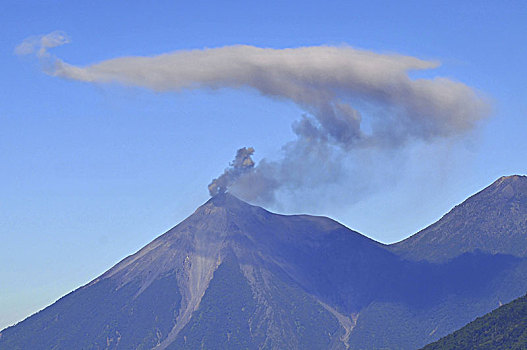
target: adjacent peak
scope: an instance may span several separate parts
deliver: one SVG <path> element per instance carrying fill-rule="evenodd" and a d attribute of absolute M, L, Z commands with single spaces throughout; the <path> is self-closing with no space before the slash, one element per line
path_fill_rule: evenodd
<path fill-rule="evenodd" d="M 394 251 L 401 252 L 403 256 L 412 259 L 426 259 L 432 261 L 445 261 L 467 252 L 472 252 L 477 250 L 493 254 L 507 254 L 522 257 L 527 257 L 527 242 L 526 238 L 527 226 L 525 219 L 527 215 L 527 176 L 517 175 L 501 177 L 481 191 L 475 194 L 453 209 L 437 222 L 403 241 L 392 246 Z"/>

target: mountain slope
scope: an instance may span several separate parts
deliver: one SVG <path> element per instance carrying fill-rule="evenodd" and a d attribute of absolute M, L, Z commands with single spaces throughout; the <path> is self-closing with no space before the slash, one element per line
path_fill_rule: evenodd
<path fill-rule="evenodd" d="M 498 349 L 523 349 L 527 348 L 527 295 L 510 302 L 512 303 L 504 305 L 488 314 L 475 320 L 454 333 L 447 336 L 434 343 L 430 344 L 422 349 L 426 350 L 442 349 L 440 350 L 469 349 L 489 350 Z"/>
<path fill-rule="evenodd" d="M 222 194 L 212 198 L 181 223 L 156 239 L 136 253 L 124 259 L 98 278 L 16 325 L 0 332 L 0 349 L 192 349 L 196 348 L 223 349 L 251 348 L 274 349 L 367 349 L 376 348 L 407 349 L 418 348 L 448 334 L 498 306 L 523 294 L 527 288 L 527 259 L 504 254 L 465 253 L 442 263 L 404 260 L 386 247 L 327 218 L 302 215 L 278 215 L 248 204 L 229 194 Z"/>
<path fill-rule="evenodd" d="M 407 259 L 416 260 L 426 260 L 434 262 L 443 262 L 460 255 L 465 252 L 473 252 L 478 250 L 492 254 L 500 253 L 523 257 L 527 257 L 527 176 L 512 175 L 514 176 L 502 177 L 486 188 L 472 196 L 453 209 L 437 222 L 408 238 L 390 246 L 390 250 Z"/>
<path fill-rule="evenodd" d="M 333 304 L 338 303 L 346 309 L 358 310 L 368 299 L 367 292 L 348 293 L 352 288 L 345 275 L 327 279 L 328 271 L 344 260 L 343 270 L 353 275 L 367 265 L 365 258 L 369 256 L 386 265 L 385 259 L 398 260 L 379 244 L 327 218 L 306 216 L 287 216 L 277 215 L 247 204 L 228 194 L 213 198 L 180 224 L 155 240 L 133 255 L 126 258 L 97 279 L 64 297 L 54 304 L 20 323 L 0 332 L 0 349 L 37 349 L 106 348 L 110 349 L 153 348 L 165 349 L 180 344 L 210 343 L 209 334 L 223 334 L 228 338 L 222 348 L 264 344 L 272 349 L 286 345 L 299 348 L 308 334 L 334 348 L 344 347 L 343 335 L 349 334 L 348 317 L 322 304 L 321 297 Z M 319 259 L 328 262 L 329 266 L 322 266 Z M 227 314 L 233 323 L 226 322 Z M 320 322 L 313 322 L 314 314 Z"/>
<path fill-rule="evenodd" d="M 249 349 L 258 348 L 267 343 L 272 348 L 309 348 L 322 349 L 330 347 L 332 340 L 339 341 L 338 336 L 344 334 L 337 319 L 313 298 L 294 287 L 282 283 L 278 280 L 270 279 L 272 293 L 260 293 L 267 299 L 265 303 L 260 303 L 253 297 L 250 285 L 233 257 L 229 257 L 219 267 L 194 316 L 178 335 L 177 339 L 170 345 L 168 349 L 195 349 L 199 348 L 216 349 Z M 272 322 L 265 322 L 265 314 L 270 311 Z M 290 305 L 289 309 L 283 306 Z"/>
<path fill-rule="evenodd" d="M 401 278 L 401 283 L 407 287 L 401 289 L 403 296 L 378 297 L 359 312 L 357 323 L 351 334 L 349 343 L 352 349 L 415 349 L 442 337 L 461 327 L 465 324 L 524 293 L 527 288 L 527 260 L 506 255 L 490 255 L 479 252 L 475 253 L 466 253 L 446 263 L 436 264 L 421 262 L 415 262 L 403 271 L 407 278 Z M 388 282 L 389 286 L 394 287 L 393 282 Z"/>
<path fill-rule="evenodd" d="M 172 277 L 168 275 L 155 280 L 141 295 L 135 297 L 140 287 L 137 280 L 120 288 L 112 280 L 105 280 L 88 287 L 83 287 L 62 298 L 51 306 L 41 311 L 15 326 L 6 329 L 0 333 L 0 349 L 96 349 L 100 348 L 149 349 L 156 345 L 159 335 L 168 333 L 173 325 L 173 315 L 178 309 L 181 299 Z"/>

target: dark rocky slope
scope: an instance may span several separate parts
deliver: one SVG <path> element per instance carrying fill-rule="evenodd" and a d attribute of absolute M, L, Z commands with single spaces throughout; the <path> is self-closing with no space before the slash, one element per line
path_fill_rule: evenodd
<path fill-rule="evenodd" d="M 504 303 L 524 294 L 527 289 L 527 261 L 518 254 L 498 254 L 494 251 L 473 251 L 460 243 L 459 254 L 440 263 L 406 260 L 382 245 L 327 218 L 302 215 L 287 216 L 274 214 L 246 203 L 229 194 L 222 194 L 212 198 L 187 219 L 134 254 L 126 258 L 98 278 L 16 325 L 0 332 L 0 349 L 193 349 L 197 348 L 218 349 L 260 348 L 265 349 L 369 349 L 374 348 L 407 349 L 417 348 L 438 339 Z M 513 185 L 514 194 L 511 198 L 524 198 Z M 520 237 L 522 232 L 510 232 L 510 237 Z M 497 197 L 508 190 L 493 192 Z"/>
<path fill-rule="evenodd" d="M 512 176 L 502 177 L 486 188 L 472 196 L 456 207 L 438 221 L 430 226 L 406 239 L 390 246 L 392 251 L 407 259 L 439 262 L 446 261 L 465 252 L 473 252 L 477 250 L 492 254 L 500 253 L 523 257 L 527 257 L 527 176 L 512 175 Z"/>

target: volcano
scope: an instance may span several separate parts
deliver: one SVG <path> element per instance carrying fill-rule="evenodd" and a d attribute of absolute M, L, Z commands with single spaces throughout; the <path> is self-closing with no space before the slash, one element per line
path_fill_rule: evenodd
<path fill-rule="evenodd" d="M 296 216 L 278 215 L 248 204 L 225 192 L 212 198 L 187 219 L 85 286 L 64 297 L 51 306 L 1 333 L 0 347 L 5 349 L 98 348 L 143 349 L 200 348 L 255 348 L 265 344 L 273 348 L 344 347 L 354 321 L 351 316 L 345 317 L 316 296 L 322 296 L 357 311 L 366 301 L 364 293 L 353 293 L 345 277 L 367 267 L 366 256 L 379 261 L 398 259 L 381 245 L 327 218 L 302 215 Z"/>
<path fill-rule="evenodd" d="M 436 340 L 505 302 L 524 294 L 527 286 L 527 264 L 523 258 L 509 254 L 491 254 L 487 252 L 463 252 L 445 262 L 415 261 L 328 218 L 304 215 L 278 215 L 244 202 L 229 193 L 222 193 L 213 197 L 182 222 L 134 254 L 124 259 L 102 275 L 21 322 L 0 332 L 0 349 L 305 349 L 416 348 Z"/>
<path fill-rule="evenodd" d="M 408 259 L 417 260 L 425 260 L 437 262 L 446 261 L 460 255 L 465 252 L 473 252 L 477 250 L 493 254 L 508 254 L 520 257 L 527 257 L 527 176 L 514 175 L 501 177 L 489 186 L 469 198 L 454 208 L 437 222 L 406 239 L 391 246 L 393 251 Z"/>

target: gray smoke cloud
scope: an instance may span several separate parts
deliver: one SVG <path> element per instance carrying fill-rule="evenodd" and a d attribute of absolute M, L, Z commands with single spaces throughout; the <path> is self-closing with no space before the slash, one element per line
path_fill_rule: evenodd
<path fill-rule="evenodd" d="M 59 31 L 55 31 L 48 34 L 44 35 L 33 36 L 26 39 L 15 48 L 15 54 L 20 55 L 36 54 L 40 58 L 44 57 L 49 56 L 48 49 L 60 46 L 66 44 L 70 42 L 70 40 L 66 33 Z"/>
<path fill-rule="evenodd" d="M 244 148 L 238 149 L 234 160 L 230 163 L 230 167 L 226 169 L 223 174 L 213 180 L 208 186 L 209 194 L 212 196 L 223 193 L 243 175 L 250 172 L 254 168 L 255 164 L 251 157 L 254 152 L 254 148 L 250 147 L 242 147 Z"/>
<path fill-rule="evenodd" d="M 377 53 L 345 46 L 321 46 L 277 49 L 240 45 L 199 50 L 183 50 L 151 57 L 119 57 L 83 67 L 69 64 L 57 58 L 53 58 L 48 74 L 59 77 L 93 83 L 114 83 L 148 88 L 157 91 L 179 91 L 186 89 L 250 88 L 269 98 L 293 102 L 306 112 L 292 127 L 297 139 L 283 146 L 281 156 L 276 160 L 263 159 L 256 165 L 239 168 L 234 165 L 212 183 L 211 195 L 229 188 L 241 197 L 263 203 L 273 201 L 276 192 L 282 189 L 294 190 L 338 182 L 346 174 L 344 162 L 350 154 L 373 149 L 383 150 L 400 148 L 412 141 L 431 142 L 435 140 L 455 137 L 467 133 L 489 114 L 489 103 L 476 91 L 463 83 L 442 77 L 412 79 L 410 73 L 417 71 L 427 71 L 439 66 L 439 62 L 404 55 Z M 24 54 L 33 52 L 48 58 L 47 49 L 68 42 L 67 36 L 49 35 L 26 40 L 15 50 Z"/>

